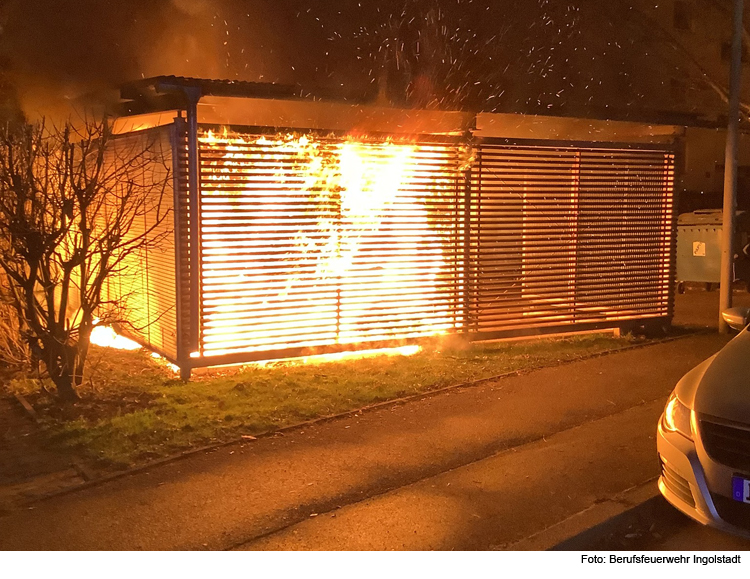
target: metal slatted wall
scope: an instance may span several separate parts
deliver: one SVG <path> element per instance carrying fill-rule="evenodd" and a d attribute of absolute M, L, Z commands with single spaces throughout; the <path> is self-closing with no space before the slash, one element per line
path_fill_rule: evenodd
<path fill-rule="evenodd" d="M 463 332 L 475 340 L 530 332 L 626 325 L 630 321 L 670 318 L 672 313 L 674 155 L 670 150 L 576 146 L 548 146 L 479 141 L 467 170 L 467 149 L 458 142 L 401 142 L 391 139 L 359 139 L 312 135 L 268 135 L 249 130 L 238 133 L 212 132 L 203 127 L 200 139 L 201 288 L 200 355 L 189 362 L 193 366 L 281 357 L 397 343 L 431 335 Z M 183 361 L 188 357 L 190 285 L 187 158 L 184 132 L 176 130 L 175 161 L 178 208 L 176 226 L 179 328 Z"/>
<path fill-rule="evenodd" d="M 170 178 L 163 195 L 158 195 L 156 188 L 134 215 L 127 235 L 132 238 L 147 235 L 148 241 L 143 247 L 126 257 L 115 274 L 109 277 L 103 286 L 103 296 L 106 302 L 105 308 L 115 305 L 123 311 L 129 323 L 120 325 L 123 333 L 174 361 L 178 358 L 175 270 L 175 247 L 173 233 L 173 182 Z M 168 178 L 173 169 L 171 133 L 168 126 L 115 137 L 108 150 L 107 169 L 118 175 L 120 191 L 114 190 L 112 201 L 117 204 L 117 194 L 124 193 L 132 186 L 137 196 L 139 187 L 149 187 Z M 145 156 L 133 164 L 126 176 L 122 164 L 139 156 Z"/>
<path fill-rule="evenodd" d="M 629 320 L 672 317 L 674 155 L 665 150 L 536 146 L 483 142 L 478 145 L 471 181 L 469 264 L 469 313 L 467 324 L 475 340 L 509 332 L 550 327 L 613 325 Z"/>
<path fill-rule="evenodd" d="M 246 360 L 352 348 L 352 344 L 381 344 L 458 331 L 463 327 L 463 181 L 459 146 L 437 142 L 402 143 L 392 139 L 358 139 L 301 135 L 224 134 L 205 131 L 200 135 L 201 177 L 202 308 L 200 344 L 202 360 L 192 362 L 202 366 L 220 358 Z"/>

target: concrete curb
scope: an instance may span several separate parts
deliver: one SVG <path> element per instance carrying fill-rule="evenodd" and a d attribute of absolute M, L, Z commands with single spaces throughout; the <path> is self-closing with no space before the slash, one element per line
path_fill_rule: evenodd
<path fill-rule="evenodd" d="M 255 440 L 301 430 L 312 426 L 355 416 L 365 412 L 369 412 L 439 395 L 445 392 L 474 387 L 516 376 L 524 375 L 544 369 L 561 367 L 577 362 L 594 359 L 618 353 L 641 349 L 713 332 L 707 331 L 691 331 L 676 336 L 672 336 L 640 344 L 635 344 L 585 355 L 549 364 L 526 368 L 468 382 L 446 386 L 441 388 L 381 402 L 341 413 L 319 417 L 308 421 L 253 435 L 251 439 L 242 437 L 193 448 L 124 470 L 89 480 L 80 484 L 34 497 L 24 503 L 20 504 L 18 508 L 27 508 L 31 505 L 90 488 L 186 458 L 199 453 L 204 453 L 239 444 L 247 444 Z"/>
<path fill-rule="evenodd" d="M 620 550 L 622 546 L 614 548 L 606 546 L 617 542 L 620 537 L 629 536 L 630 532 L 639 522 L 652 518 L 655 511 L 666 505 L 658 490 L 656 477 L 641 484 L 626 490 L 609 499 L 595 503 L 588 508 L 573 515 L 523 540 L 504 546 L 502 550 L 558 550 L 567 551 Z"/>
<path fill-rule="evenodd" d="M 548 550 L 557 551 L 628 551 L 654 549 L 654 543 L 674 534 L 682 527 L 694 523 L 670 504 L 658 492 L 655 496 L 597 525 L 559 543 Z"/>

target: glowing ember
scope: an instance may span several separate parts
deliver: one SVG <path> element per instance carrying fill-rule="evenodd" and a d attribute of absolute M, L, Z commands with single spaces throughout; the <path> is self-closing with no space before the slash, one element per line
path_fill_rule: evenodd
<path fill-rule="evenodd" d="M 402 356 L 406 357 L 414 355 L 421 351 L 421 347 L 417 345 L 406 346 L 365 350 L 323 354 L 290 359 L 276 360 L 266 360 L 253 363 L 252 366 L 263 366 L 276 363 L 293 364 L 315 364 L 345 360 L 351 360 L 382 356 Z M 243 366 L 250 366 L 246 364 Z"/>
<path fill-rule="evenodd" d="M 116 333 L 113 328 L 106 326 L 95 326 L 91 333 L 90 340 L 92 344 L 99 346 L 123 350 L 133 350 L 140 349 L 142 346 L 134 341 L 127 338 Z"/>
<path fill-rule="evenodd" d="M 450 232 L 441 230 L 423 197 L 425 183 L 439 193 L 455 191 L 451 174 L 442 181 L 426 173 L 443 161 L 444 149 L 422 145 L 348 139 L 328 140 L 294 136 L 263 137 L 225 133 L 219 136 L 209 131 L 202 135 L 202 267 L 204 328 L 200 355 L 380 341 L 435 335 L 462 325 L 447 288 L 457 288 L 457 273 L 443 255 Z"/>

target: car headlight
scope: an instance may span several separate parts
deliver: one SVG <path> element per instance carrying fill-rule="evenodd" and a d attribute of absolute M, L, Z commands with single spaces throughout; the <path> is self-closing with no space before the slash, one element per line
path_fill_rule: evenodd
<path fill-rule="evenodd" d="M 692 440 L 691 415 L 690 409 L 680 402 L 674 391 L 669 398 L 664 411 L 663 418 L 663 425 L 664 429 L 672 432 L 676 432 Z"/>

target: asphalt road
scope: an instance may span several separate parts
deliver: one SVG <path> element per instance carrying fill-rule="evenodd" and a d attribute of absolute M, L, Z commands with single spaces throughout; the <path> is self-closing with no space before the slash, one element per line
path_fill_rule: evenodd
<path fill-rule="evenodd" d="M 460 549 L 611 551 L 750 551 L 750 541 L 699 525 L 672 507 L 657 493 L 653 437 L 643 435 L 652 428 L 663 406 L 655 402 L 635 406 L 617 414 L 587 423 L 544 439 L 355 504 L 310 519 L 239 547 L 248 550 L 282 550 L 339 549 L 344 540 L 348 549 L 367 550 L 405 549 L 409 550 Z"/>
<path fill-rule="evenodd" d="M 654 438 L 656 421 L 670 390 L 683 373 L 719 349 L 727 339 L 714 334 L 704 334 L 507 378 L 483 386 L 458 389 L 404 403 L 193 456 L 37 504 L 33 508 L 0 517 L 0 549 L 434 549 L 547 548 L 528 539 L 543 536 L 548 541 L 595 525 L 632 507 L 648 497 L 631 495 L 658 474 Z"/>
<path fill-rule="evenodd" d="M 535 442 L 515 448 L 367 500 L 325 513 L 243 546 L 248 549 L 346 549 L 467 550 L 512 547 L 513 542 L 580 511 L 653 477 L 655 472 L 653 427 L 663 407 L 661 400 L 637 405 L 607 417 L 591 421 Z"/>

